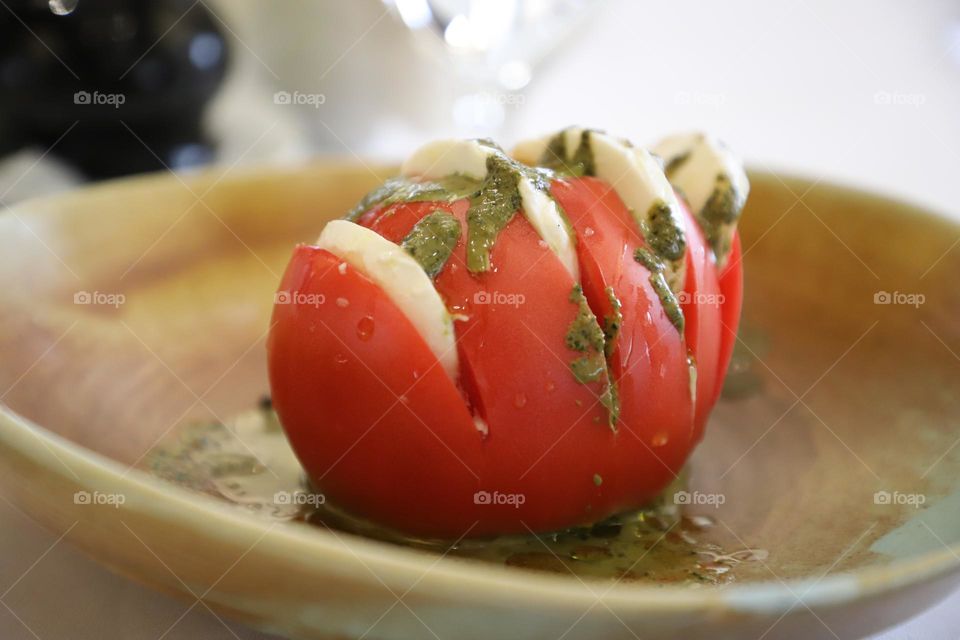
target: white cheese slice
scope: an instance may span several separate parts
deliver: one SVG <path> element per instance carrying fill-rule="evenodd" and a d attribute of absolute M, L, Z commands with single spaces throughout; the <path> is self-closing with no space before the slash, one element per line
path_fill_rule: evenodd
<path fill-rule="evenodd" d="M 333 220 L 325 226 L 316 244 L 343 260 L 376 283 L 407 317 L 435 355 L 451 379 L 457 381 L 458 362 L 453 321 L 432 281 L 418 262 L 398 245 L 384 238 L 375 232 L 347 220 Z"/>
<path fill-rule="evenodd" d="M 716 188 L 718 175 L 726 177 L 739 197 L 741 203 L 745 201 L 749 192 L 749 182 L 741 162 L 724 144 L 715 138 L 704 133 L 694 132 L 674 135 L 663 139 L 654 146 L 653 150 L 667 162 L 686 156 L 671 173 L 670 181 L 683 193 L 694 215 L 699 217 Z M 736 229 L 736 222 L 722 226 L 721 233 L 727 238 L 723 245 L 728 246 Z M 718 256 L 718 260 L 722 266 L 726 256 Z"/>
<path fill-rule="evenodd" d="M 426 144 L 413 153 L 402 165 L 401 172 L 404 176 L 437 179 L 454 174 L 464 175 L 481 180 L 487 175 L 486 162 L 487 158 L 498 151 L 477 140 L 441 140 Z M 547 194 L 536 188 L 529 178 L 520 176 L 519 189 L 523 214 L 547 245 L 552 250 L 575 281 L 579 281 L 579 269 L 575 241 L 553 199 Z"/>

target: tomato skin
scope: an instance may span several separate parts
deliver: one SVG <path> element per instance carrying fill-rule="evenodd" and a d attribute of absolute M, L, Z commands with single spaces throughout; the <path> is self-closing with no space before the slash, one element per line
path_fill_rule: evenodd
<path fill-rule="evenodd" d="M 650 281 L 649 271 L 634 259 L 634 250 L 645 244 L 630 213 L 611 186 L 593 177 L 554 181 L 552 194 L 565 211 L 576 233 L 583 288 L 599 318 L 607 317 L 613 310 L 607 291 L 609 286 L 621 303 L 624 320 L 610 360 L 619 387 L 621 402 L 620 440 L 609 454 L 615 462 L 613 477 L 627 487 L 634 500 L 646 501 L 656 496 L 678 473 L 691 448 L 691 421 L 693 412 L 689 389 L 689 375 L 683 341 L 664 311 Z"/>
<path fill-rule="evenodd" d="M 322 304 L 275 304 L 268 346 L 268 364 L 273 402 L 294 451 L 319 490 L 334 504 L 347 505 L 353 513 L 416 532 L 417 522 L 428 522 L 438 510 L 459 521 L 469 520 L 482 463 L 477 430 L 457 390 L 411 323 L 374 283 L 349 266 L 341 275 L 339 258 L 317 247 L 301 246 L 296 248 L 279 289 L 302 299 L 323 300 Z M 365 340 L 357 325 L 368 328 L 367 318 L 373 319 L 372 333 Z M 336 303 L 338 298 L 348 301 L 346 307 Z"/>
<path fill-rule="evenodd" d="M 737 338 L 737 333 L 742 312 L 743 292 L 743 260 L 740 237 L 738 232 L 734 236 L 729 257 L 719 276 L 719 284 L 723 299 L 721 318 L 721 344 L 719 352 L 714 403 L 719 399 Z"/>
<path fill-rule="evenodd" d="M 714 257 L 700 229 L 684 204 L 683 213 L 687 242 L 687 277 L 681 300 L 685 321 L 685 339 L 696 370 L 696 387 L 693 443 L 698 443 L 702 437 L 705 425 L 716 399 L 715 394 L 719 372 L 718 366 L 721 344 L 721 314 L 723 299 L 718 281 Z"/>
<path fill-rule="evenodd" d="M 700 294 L 735 296 L 740 274 L 728 267 L 721 280 L 692 217 L 684 210 L 689 249 L 684 311 L 688 318 L 683 336 L 669 321 L 649 281 L 649 273 L 632 255 L 642 243 L 629 212 L 609 185 L 592 178 L 554 181 L 552 193 L 567 213 L 577 237 L 581 287 L 599 321 L 613 312 L 607 288 L 622 302 L 624 321 L 608 362 L 620 393 L 621 415 L 614 431 L 607 424 L 607 412 L 598 401 L 603 381 L 580 385 L 571 374 L 570 362 L 581 354 L 567 347 L 564 338 L 578 308 L 569 298 L 575 282 L 523 215 L 516 215 L 500 233 L 491 253 L 492 270 L 478 275 L 466 270 L 466 201 L 405 203 L 367 212 L 357 222 L 398 243 L 423 216 L 442 208 L 461 222 L 461 239 L 434 284 L 456 321 L 459 379 L 451 380 L 414 327 L 378 286 L 331 254 L 316 247 L 297 247 L 279 290 L 324 297 L 324 304 L 276 304 L 268 346 L 269 371 L 274 403 L 291 445 L 317 489 L 333 504 L 394 529 L 418 536 L 446 538 L 546 531 L 592 522 L 650 501 L 676 476 L 702 432 L 703 423 L 715 399 L 732 343 L 720 330 L 721 317 L 736 325 L 740 304 L 703 307 Z M 688 348 L 699 363 L 696 401 L 691 397 L 687 355 Z M 486 434 L 477 429 L 474 414 L 485 424 Z"/>
<path fill-rule="evenodd" d="M 523 496 L 524 503 L 490 529 L 490 533 L 527 533 L 529 528 L 540 532 L 589 521 L 597 514 L 621 509 L 622 497 L 595 485 L 594 475 L 606 471 L 605 457 L 618 437 L 607 427 L 607 413 L 597 400 L 604 387 L 600 383 L 580 384 L 573 378 L 569 363 L 581 354 L 565 347 L 565 336 L 579 308 L 568 300 L 575 282 L 525 218 L 518 214 L 500 233 L 490 255 L 494 268 L 480 275 L 467 271 L 464 235 L 435 284 L 450 309 L 466 319 L 456 322 L 462 381 L 470 401 L 487 425 L 488 435 L 483 444 L 487 464 L 481 485 L 484 491 Z M 411 203 L 389 208 L 381 217 L 363 222 L 392 241 L 400 241 L 419 219 L 437 208 L 438 203 Z M 448 207 L 465 228 L 467 203 L 461 200 Z"/>

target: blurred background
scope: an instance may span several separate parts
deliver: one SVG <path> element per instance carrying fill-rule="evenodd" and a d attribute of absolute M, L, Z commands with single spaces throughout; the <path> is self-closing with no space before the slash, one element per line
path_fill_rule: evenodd
<path fill-rule="evenodd" d="M 955 0 L 784 0 L 774 3 L 757 0 L 655 2 L 621 0 L 0 0 L 0 204 L 55 192 L 88 182 L 147 171 L 194 171 L 211 162 L 239 169 L 254 164 L 299 163 L 316 156 L 340 156 L 357 162 L 400 158 L 426 139 L 448 135 L 491 136 L 504 144 L 572 124 L 593 125 L 644 144 L 672 131 L 704 128 L 724 138 L 752 167 L 868 187 L 960 216 L 960 4 Z M 215 618 L 199 604 L 191 608 L 125 582 L 64 546 L 5 503 L 0 492 L 0 638 L 260 638 L 266 636 Z M 960 596 L 882 638 L 955 638 Z"/>
<path fill-rule="evenodd" d="M 950 211 L 960 194 L 956 170 L 960 153 L 960 7 L 956 1 L 809 0 L 652 3 L 637 0 L 183 0 L 4 0 L 0 15 L 0 192 L 5 202 L 95 179 L 156 169 L 188 170 L 212 162 L 238 166 L 268 162 L 297 162 L 314 155 L 398 159 L 427 138 L 449 135 L 493 136 L 503 144 L 574 123 L 603 128 L 643 144 L 671 131 L 698 128 L 713 130 L 756 167 L 792 171 L 876 188 Z"/>

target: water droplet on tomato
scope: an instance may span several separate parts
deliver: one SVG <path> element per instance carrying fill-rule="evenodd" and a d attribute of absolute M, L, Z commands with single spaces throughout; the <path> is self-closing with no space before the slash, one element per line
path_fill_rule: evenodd
<path fill-rule="evenodd" d="M 369 341 L 374 333 L 374 321 L 372 317 L 368 316 L 365 316 L 360 319 L 357 325 L 357 336 L 362 341 Z"/>
<path fill-rule="evenodd" d="M 348 358 L 343 354 L 341 353 L 337 353 L 334 358 L 334 359 L 337 364 L 345 364 L 348 362 Z"/>
<path fill-rule="evenodd" d="M 555 391 L 556 387 L 555 383 L 552 381 L 548 381 L 545 385 L 545 389 L 547 392 L 551 392 Z"/>
<path fill-rule="evenodd" d="M 660 432 L 654 435 L 651 442 L 652 446 L 657 447 L 661 447 L 667 444 L 669 440 L 669 436 L 665 433 Z"/>
<path fill-rule="evenodd" d="M 527 401 L 526 395 L 522 393 L 517 393 L 514 398 L 514 406 L 517 408 L 522 408 L 526 405 Z"/>

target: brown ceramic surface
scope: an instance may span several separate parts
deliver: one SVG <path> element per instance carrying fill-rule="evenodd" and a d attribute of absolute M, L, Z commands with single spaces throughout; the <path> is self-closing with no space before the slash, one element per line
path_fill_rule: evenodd
<path fill-rule="evenodd" d="M 111 183 L 63 196 L 26 203 L 0 216 L 0 394 L 0 478 L 23 509 L 117 571 L 267 629 L 305 638 L 409 638 L 509 638 L 758 637 L 777 638 L 856 637 L 907 617 L 943 597 L 960 577 L 960 358 L 960 290 L 954 285 L 960 269 L 959 226 L 901 203 L 806 180 L 756 173 L 742 231 L 746 253 L 746 302 L 736 365 L 728 390 L 691 465 L 688 491 L 723 496 L 723 505 L 689 508 L 717 519 L 712 539 L 723 548 L 762 548 L 770 556 L 739 571 L 725 587 L 594 581 L 445 557 L 340 533 L 268 520 L 168 484 L 142 471 L 147 452 L 192 421 L 225 419 L 251 407 L 266 389 L 264 344 L 273 293 L 293 243 L 314 239 L 325 221 L 341 214 L 389 170 L 321 163 L 307 168 L 184 178 L 161 176 Z M 76 504 L 76 491 L 123 496 L 123 504 Z M 84 291 L 98 304 L 81 304 Z"/>

